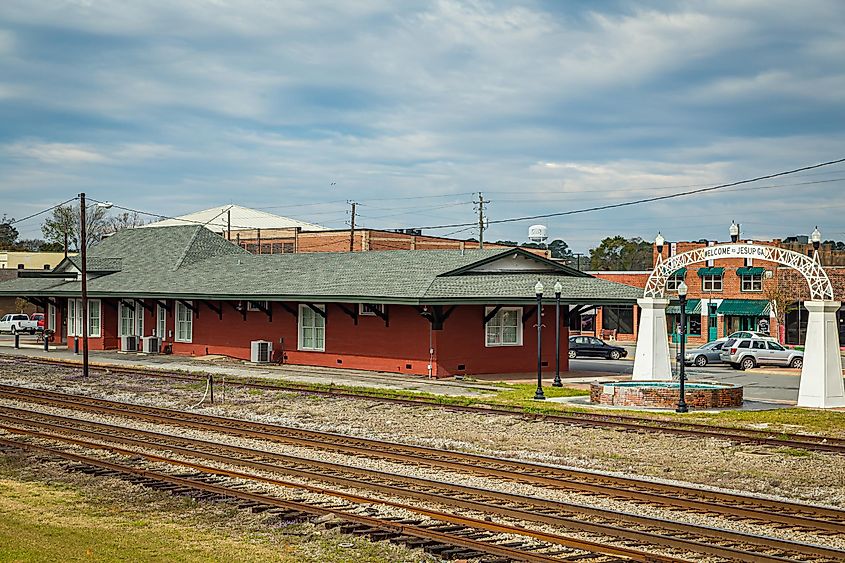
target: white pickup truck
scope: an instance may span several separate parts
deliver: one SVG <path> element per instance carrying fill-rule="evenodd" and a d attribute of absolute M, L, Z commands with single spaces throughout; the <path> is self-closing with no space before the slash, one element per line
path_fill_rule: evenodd
<path fill-rule="evenodd" d="M 6 314 L 0 320 L 0 333 L 4 332 L 8 332 L 12 334 L 27 332 L 34 335 L 38 327 L 38 320 L 30 320 L 28 314 Z"/>

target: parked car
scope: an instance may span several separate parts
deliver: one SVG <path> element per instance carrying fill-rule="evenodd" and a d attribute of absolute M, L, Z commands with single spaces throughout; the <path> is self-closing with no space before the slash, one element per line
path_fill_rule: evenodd
<path fill-rule="evenodd" d="M 37 322 L 36 331 L 43 332 L 46 327 L 46 317 L 44 313 L 33 313 L 29 319 Z"/>
<path fill-rule="evenodd" d="M 12 334 L 29 332 L 31 334 L 35 334 L 38 322 L 30 320 L 28 314 L 7 314 L 0 319 L 0 332 L 9 332 Z"/>
<path fill-rule="evenodd" d="M 739 339 L 729 339 L 723 346 L 721 354 L 721 360 L 729 364 L 735 369 L 749 369 L 761 365 L 788 366 L 794 368 L 802 368 L 804 352 L 785 348 L 775 341 L 769 339 L 753 338 L 741 338 Z"/>
<path fill-rule="evenodd" d="M 685 351 L 685 365 L 695 365 L 702 368 L 710 363 L 721 363 L 721 354 L 722 348 L 725 343 L 724 341 L 711 341 L 699 347 Z"/>
<path fill-rule="evenodd" d="M 754 338 L 766 340 L 777 341 L 777 339 L 766 333 L 751 331 L 740 331 L 730 334 L 726 339 L 741 339 Z"/>
<path fill-rule="evenodd" d="M 569 338 L 569 358 L 584 357 L 602 357 L 608 359 L 618 360 L 627 356 L 627 351 L 621 347 L 608 344 L 598 338 L 586 336 L 574 336 Z"/>

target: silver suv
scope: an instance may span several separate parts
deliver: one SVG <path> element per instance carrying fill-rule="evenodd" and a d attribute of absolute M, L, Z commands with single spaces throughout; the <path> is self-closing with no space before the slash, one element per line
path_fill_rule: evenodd
<path fill-rule="evenodd" d="M 753 368 L 759 365 L 765 365 L 788 366 L 794 368 L 801 368 L 803 364 L 803 352 L 801 351 L 787 349 L 775 341 L 757 338 L 740 338 L 738 339 L 729 339 L 723 346 L 720 356 L 722 361 L 728 363 L 735 369 L 740 369 L 744 370 Z"/>

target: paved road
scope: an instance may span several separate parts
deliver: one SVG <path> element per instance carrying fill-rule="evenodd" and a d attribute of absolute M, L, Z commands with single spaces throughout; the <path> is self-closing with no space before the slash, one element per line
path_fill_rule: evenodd
<path fill-rule="evenodd" d="M 753 371 L 741 371 L 732 369 L 728 366 L 716 365 L 710 365 L 703 368 L 690 366 L 685 369 L 688 379 L 700 381 L 711 381 L 738 384 L 745 386 L 744 393 L 745 399 L 764 401 L 784 401 L 793 402 L 797 401 L 800 378 L 794 371 L 784 369 L 782 374 L 778 373 L 761 373 Z M 615 376 L 631 375 L 633 368 L 633 362 L 625 360 L 616 361 L 597 359 L 576 359 L 570 361 L 570 367 L 573 372 L 581 371 L 594 373 L 600 372 Z M 776 372 L 779 368 L 772 368 L 771 372 Z"/>

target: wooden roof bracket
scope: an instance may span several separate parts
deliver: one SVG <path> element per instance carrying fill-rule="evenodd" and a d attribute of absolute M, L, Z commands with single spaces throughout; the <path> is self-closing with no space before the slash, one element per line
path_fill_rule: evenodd
<path fill-rule="evenodd" d="M 339 308 L 354 321 L 354 325 L 358 325 L 358 308 L 354 303 L 351 309 L 347 308 L 344 304 L 340 303 L 335 303 Z"/>
<path fill-rule="evenodd" d="M 132 300 L 136 303 L 140 303 L 143 308 L 148 311 L 152 314 L 155 315 L 155 306 L 151 304 L 149 306 L 144 299 L 134 299 Z"/>
<path fill-rule="evenodd" d="M 278 304 L 296 319 L 298 318 L 298 311 L 286 303 L 282 302 Z"/>
<path fill-rule="evenodd" d="M 180 303 L 188 309 L 193 312 L 196 318 L 199 318 L 199 307 L 194 305 L 191 303 L 185 300 L 181 299 L 176 299 L 176 301 Z"/>
<path fill-rule="evenodd" d="M 268 316 L 269 322 L 272 322 L 273 318 L 272 309 L 272 302 L 266 300 L 267 306 L 265 307 L 262 301 L 256 301 L 252 302 L 256 308 L 263 312 Z"/>
<path fill-rule="evenodd" d="M 211 301 L 206 300 L 202 300 L 201 303 L 205 304 L 208 308 L 217 314 L 219 319 L 222 320 L 223 318 L 223 308 L 222 303 L 218 302 L 216 305 Z"/>
<path fill-rule="evenodd" d="M 483 319 L 484 323 L 484 325 L 488 324 L 496 315 L 501 309 L 503 305 L 497 305 L 488 313 L 484 315 Z"/>
<path fill-rule="evenodd" d="M 228 302 L 232 307 L 233 309 L 241 314 L 244 321 L 246 321 L 247 313 L 247 304 L 243 301 L 230 301 Z"/>

